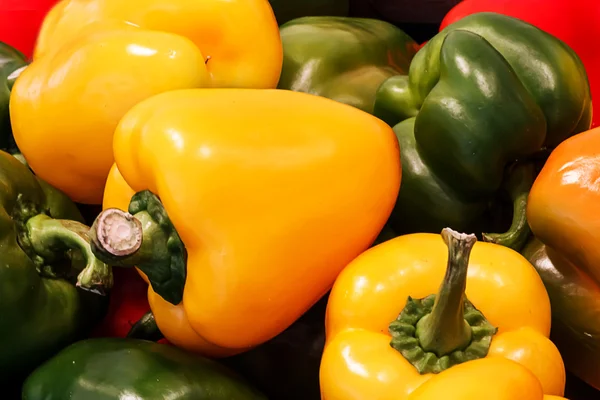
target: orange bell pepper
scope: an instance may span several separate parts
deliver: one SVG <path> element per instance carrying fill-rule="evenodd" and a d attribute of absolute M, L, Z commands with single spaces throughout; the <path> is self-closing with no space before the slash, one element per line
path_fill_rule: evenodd
<path fill-rule="evenodd" d="M 33 62 L 16 81 L 11 96 L 10 111 L 15 140 L 25 158 L 36 174 L 81 203 L 100 204 L 107 175 L 113 162 L 112 137 L 119 120 L 134 104 L 153 95 L 174 89 L 210 87 L 273 88 L 277 85 L 282 65 L 282 48 L 277 24 L 268 0 L 63 0 L 52 9 L 45 19 L 38 39 Z"/>
<path fill-rule="evenodd" d="M 476 243 L 476 237 L 444 229 L 440 235 L 422 233 L 406 235 L 390 240 L 368 250 L 347 266 L 336 281 L 329 298 L 326 325 L 326 343 L 320 370 L 322 400 L 371 399 L 374 392 L 380 400 L 540 400 L 563 395 L 565 386 L 565 370 L 559 351 L 548 338 L 550 331 L 550 302 L 541 279 L 523 256 L 507 247 L 485 242 Z"/>
<path fill-rule="evenodd" d="M 569 370 L 590 385 L 600 390 L 600 319 L 600 220 L 598 216 L 600 212 L 600 128 L 595 128 L 564 141 L 553 151 L 535 181 L 528 198 L 527 217 L 530 227 L 536 238 L 527 245 L 523 253 L 539 271 L 550 295 L 553 315 L 553 336 Z"/>
<path fill-rule="evenodd" d="M 398 143 L 391 128 L 382 121 L 358 109 L 318 96 L 282 90 L 222 89 L 194 89 L 168 92 L 143 101 L 131 109 L 120 122 L 114 137 L 116 166 L 108 179 L 103 211 L 92 228 L 96 254 L 114 265 L 140 268 L 151 284 L 148 292 L 149 302 L 159 328 L 169 342 L 189 350 L 216 357 L 239 353 L 269 340 L 287 328 L 326 293 L 343 267 L 372 244 L 389 217 L 399 190 L 401 171 Z"/>

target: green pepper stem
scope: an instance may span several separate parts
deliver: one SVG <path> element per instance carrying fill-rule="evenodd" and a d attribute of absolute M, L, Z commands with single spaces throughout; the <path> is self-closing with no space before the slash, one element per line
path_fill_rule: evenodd
<path fill-rule="evenodd" d="M 113 286 L 113 275 L 110 267 L 96 258 L 91 249 L 89 233 L 89 227 L 76 221 L 56 219 L 40 214 L 27 220 L 26 225 L 27 233 L 31 247 L 36 254 L 43 258 L 51 260 L 56 259 L 59 254 L 64 255 L 70 250 L 78 250 L 85 260 L 86 266 L 77 276 L 77 286 L 85 290 L 104 295 Z"/>
<path fill-rule="evenodd" d="M 513 216 L 511 226 L 507 232 L 498 234 L 490 233 L 483 233 L 482 237 L 484 241 L 501 245 L 520 251 L 528 239 L 531 233 L 526 217 L 527 201 L 530 190 L 535 180 L 535 165 L 531 162 L 521 163 L 514 166 L 505 184 L 505 189 L 510 196 L 513 206 Z"/>
<path fill-rule="evenodd" d="M 446 272 L 438 294 L 419 299 L 408 298 L 405 306 L 396 320 L 392 321 L 389 326 L 389 331 L 392 337 L 390 345 L 404 356 L 417 370 L 420 374 L 439 373 L 457 364 L 485 357 L 488 352 L 492 338 L 498 330 L 487 321 L 484 315 L 467 299 L 465 294 L 469 257 L 476 240 L 474 235 L 461 234 L 446 227 L 442 232 L 442 237 L 448 248 L 448 260 Z"/>
<path fill-rule="evenodd" d="M 90 231 L 92 242 L 92 250 L 99 259 L 112 265 L 122 267 L 137 267 L 146 274 L 155 292 L 172 304 L 179 304 L 182 300 L 185 282 L 187 254 L 184 246 L 158 198 L 149 191 L 145 191 L 135 194 L 130 204 L 129 213 L 118 209 L 108 209 L 102 212 L 96 219 Z"/>
<path fill-rule="evenodd" d="M 445 227 L 441 235 L 448 248 L 448 262 L 445 276 L 436 299 L 431 313 L 423 317 L 417 324 L 416 335 L 424 351 L 434 353 L 439 357 L 449 354 L 456 350 L 461 350 L 467 347 L 471 340 L 471 327 L 464 318 L 464 301 L 469 258 L 472 249 L 477 239 L 475 235 L 462 234 Z"/>

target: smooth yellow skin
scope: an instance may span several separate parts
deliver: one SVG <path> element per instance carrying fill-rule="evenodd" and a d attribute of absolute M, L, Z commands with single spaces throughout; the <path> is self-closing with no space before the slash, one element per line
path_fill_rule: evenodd
<path fill-rule="evenodd" d="M 285 330 L 327 292 L 342 269 L 372 244 L 387 220 L 395 203 L 401 180 L 401 167 L 398 143 L 392 129 L 382 121 L 355 108 L 325 98 L 292 91 L 237 89 L 192 89 L 159 94 L 138 104 L 122 119 L 115 133 L 114 145 L 116 165 L 108 177 L 103 206 L 127 209 L 132 193 L 147 189 L 158 195 L 188 252 L 187 275 L 182 304 L 171 305 L 149 288 L 149 302 L 161 331 L 169 341 L 188 350 L 212 356 L 225 356 L 257 346 Z"/>
<path fill-rule="evenodd" d="M 470 257 L 466 294 L 469 299 L 499 331 L 493 338 L 491 349 L 483 364 L 491 374 L 485 382 L 496 379 L 503 382 L 504 393 L 493 394 L 500 397 L 488 397 L 488 384 L 481 381 L 481 372 L 469 362 L 436 375 L 428 374 L 422 375 L 398 352 L 390 346 L 389 323 L 397 318 L 409 296 L 420 298 L 437 293 L 445 273 L 447 261 L 447 248 L 439 234 L 410 234 L 393 239 L 368 250 L 347 266 L 337 279 L 329 299 L 326 322 L 327 339 L 320 370 L 322 400 L 380 400 L 469 399 L 543 400 L 543 394 L 560 396 L 564 395 L 565 371 L 560 354 L 549 339 L 551 316 L 549 299 L 543 284 L 535 270 L 519 253 L 502 246 L 481 242 L 476 243 Z M 454 382 L 453 375 L 474 388 L 472 392 Z M 508 357 L 527 368 L 513 367 L 505 362 Z M 526 397 L 509 397 L 514 393 L 527 393 Z"/>
<path fill-rule="evenodd" d="M 430 379 L 411 394 L 410 400 L 536 400 L 566 400 L 562 397 L 549 395 L 543 395 L 544 391 L 535 375 L 529 370 L 516 362 L 503 358 L 485 358 L 456 366 L 445 372 Z"/>
<path fill-rule="evenodd" d="M 17 80 L 12 91 L 10 106 L 11 119 L 15 140 L 30 166 L 38 176 L 66 193 L 78 203 L 101 204 L 106 178 L 113 163 L 112 140 L 115 128 L 123 115 L 138 102 L 156 94 L 176 89 L 210 87 L 275 88 L 282 69 L 282 48 L 277 24 L 268 0 L 64 0 L 54 7 L 44 21 L 35 51 L 34 61 Z"/>

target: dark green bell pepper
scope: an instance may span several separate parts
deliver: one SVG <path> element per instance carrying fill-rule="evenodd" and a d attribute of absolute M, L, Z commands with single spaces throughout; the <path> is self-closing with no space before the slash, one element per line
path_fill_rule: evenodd
<path fill-rule="evenodd" d="M 369 113 L 373 112 L 377 90 L 382 83 L 390 77 L 407 72 L 411 61 L 418 48 L 417 43 L 400 29 L 386 22 L 372 19 L 333 17 L 307 17 L 293 20 L 283 25 L 280 29 L 284 55 L 283 66 L 278 88 L 310 93 L 351 105 Z"/>
<path fill-rule="evenodd" d="M 112 274 L 109 266 L 98 261 L 91 252 L 88 234 L 89 228 L 81 223 L 82 217 L 74 203 L 70 201 L 66 195 L 37 178 L 28 168 L 8 153 L 0 150 L 0 381 L 6 383 L 23 377 L 39 364 L 62 348 L 79 339 L 101 318 L 106 306 L 106 297 L 97 295 L 112 286 Z"/>
<path fill-rule="evenodd" d="M 161 400 L 165 399 L 190 400 L 265 400 L 266 397 L 246 383 L 243 379 L 215 361 L 191 355 L 175 347 L 137 339 L 105 338 L 101 339 L 90 339 L 73 344 L 34 371 L 24 383 L 22 395 L 23 400 L 103 400 L 128 399 Z"/>
<path fill-rule="evenodd" d="M 319 16 L 347 16 L 349 12 L 349 0 L 269 0 L 279 25 L 281 25 L 293 19 L 302 17 Z"/>
<path fill-rule="evenodd" d="M 505 234 L 484 235 L 484 239 L 519 249 L 530 235 L 525 214 L 527 193 L 535 177 L 536 164 L 543 160 L 547 151 L 565 139 L 590 127 L 592 110 L 589 84 L 585 70 L 579 58 L 568 46 L 556 38 L 520 20 L 495 13 L 480 13 L 471 15 L 447 27 L 427 43 L 412 60 L 408 76 L 391 77 L 379 87 L 373 113 L 393 126 L 400 143 L 402 163 L 402 187 L 389 224 L 399 233 L 414 232 L 438 232 L 448 226 L 461 231 L 474 232 L 488 232 L 494 229 L 509 229 Z M 504 226 L 493 224 L 500 212 L 505 194 L 513 201 L 513 222 Z"/>
<path fill-rule="evenodd" d="M 26 57 L 20 52 L 7 44 L 0 42 L 0 149 L 13 154 L 20 153 L 13 138 L 9 113 L 9 103 L 11 90 L 20 70 L 27 65 Z"/>

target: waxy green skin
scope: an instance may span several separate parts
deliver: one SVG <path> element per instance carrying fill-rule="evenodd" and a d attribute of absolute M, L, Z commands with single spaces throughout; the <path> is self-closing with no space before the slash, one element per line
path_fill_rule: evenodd
<path fill-rule="evenodd" d="M 106 298 L 76 288 L 75 284 L 65 279 L 44 277 L 37 271 L 36 266 L 17 241 L 21 225 L 27 217 L 42 213 L 58 218 L 82 221 L 82 217 L 75 205 L 62 193 L 38 179 L 17 159 L 5 152 L 0 151 L 0 335 L 0 381 L 8 382 L 22 377 L 63 347 L 82 337 L 104 310 Z"/>
<path fill-rule="evenodd" d="M 0 150 L 8 151 L 11 154 L 19 152 L 14 140 L 11 127 L 9 113 L 9 107 L 10 93 L 16 77 L 11 76 L 14 72 L 27 65 L 26 57 L 21 52 L 0 41 Z"/>
<path fill-rule="evenodd" d="M 161 400 L 165 399 L 182 400 L 267 400 L 264 396 L 228 369 L 214 361 L 192 355 L 174 347 L 136 339 L 105 338 L 101 339 L 90 339 L 73 344 L 34 371 L 26 381 L 23 387 L 22 400 L 109 400 L 130 398 L 149 400 Z"/>
<path fill-rule="evenodd" d="M 278 88 L 309 93 L 328 98 L 351 105 L 369 113 L 373 113 L 377 89 L 387 79 L 395 75 L 407 73 L 411 60 L 418 50 L 418 46 L 415 41 L 398 28 L 386 22 L 370 19 L 335 17 L 307 17 L 293 20 L 280 27 L 284 55 L 283 66 Z"/>
<path fill-rule="evenodd" d="M 498 203 L 503 182 L 508 178 L 508 169 L 513 162 L 535 159 L 546 149 L 554 147 L 565 139 L 590 127 L 592 109 L 589 85 L 584 67 L 574 52 L 561 41 L 522 21 L 498 14 L 482 13 L 471 15 L 446 28 L 426 44 L 413 59 L 408 76 L 392 76 L 379 88 L 373 113 L 393 126 L 400 143 L 403 174 L 399 197 L 389 224 L 399 233 L 414 232 L 438 232 L 445 226 L 468 232 L 489 232 L 492 228 L 491 217 L 498 213 Z"/>
<path fill-rule="evenodd" d="M 552 331 L 551 338 L 558 347 L 565 362 L 567 369 L 590 385 L 600 390 L 600 365 L 598 361 L 600 357 L 600 303 L 600 285 L 584 271 L 560 253 L 544 244 L 537 238 L 532 238 L 521 252 L 535 267 L 543 281 L 551 301 L 552 315 Z"/>

